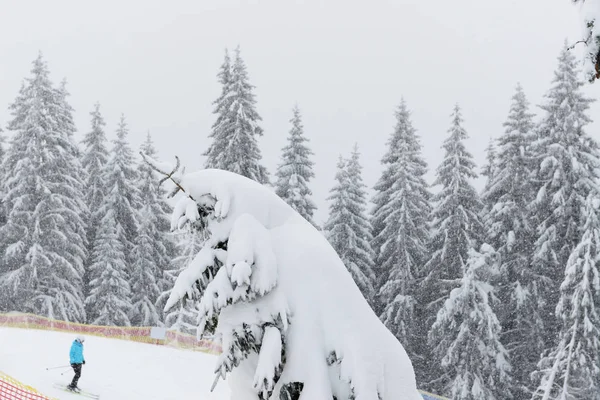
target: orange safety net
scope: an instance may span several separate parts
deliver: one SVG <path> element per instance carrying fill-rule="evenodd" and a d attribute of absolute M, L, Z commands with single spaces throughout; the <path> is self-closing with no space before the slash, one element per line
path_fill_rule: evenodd
<path fill-rule="evenodd" d="M 0 399 L 3 400 L 58 400 L 44 395 L 40 393 L 35 389 L 29 386 L 25 385 L 0 371 Z"/>

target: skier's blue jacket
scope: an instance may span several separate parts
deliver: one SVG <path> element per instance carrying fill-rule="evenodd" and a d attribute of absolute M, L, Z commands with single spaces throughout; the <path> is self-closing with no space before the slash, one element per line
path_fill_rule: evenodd
<path fill-rule="evenodd" d="M 84 362 L 83 353 L 83 344 L 77 340 L 75 340 L 72 345 L 70 351 L 70 363 L 73 364 L 81 364 Z"/>

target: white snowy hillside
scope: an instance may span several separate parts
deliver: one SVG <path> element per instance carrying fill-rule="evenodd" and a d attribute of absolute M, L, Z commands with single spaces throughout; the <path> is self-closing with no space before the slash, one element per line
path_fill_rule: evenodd
<path fill-rule="evenodd" d="M 88 392 L 100 395 L 101 400 L 190 400 L 194 399 L 213 400 L 224 400 L 229 398 L 229 389 L 223 385 L 210 394 L 211 378 L 215 356 L 203 353 L 122 340 L 88 336 L 85 341 L 84 352 L 86 363 L 83 367 L 79 387 Z M 45 370 L 49 367 L 69 365 L 69 350 L 76 334 L 38 330 L 30 330 L 0 327 L 0 370 L 45 395 L 64 400 L 82 400 L 83 396 L 67 393 L 54 387 L 55 383 L 68 384 L 74 375 L 70 368 L 64 369 Z"/>
<path fill-rule="evenodd" d="M 417 391 L 413 367 L 403 347 L 374 314 L 339 257 L 323 236 L 308 222 L 269 189 L 245 177 L 221 170 L 207 169 L 175 178 L 180 196 L 173 213 L 172 227 L 181 229 L 189 225 L 208 237 L 195 259 L 178 277 L 167 305 L 167 309 L 199 289 L 201 293 L 200 312 L 204 316 L 199 331 L 214 331 L 222 340 L 223 351 L 216 364 L 217 378 L 226 378 L 231 390 L 231 400 L 281 399 L 319 400 L 344 399 L 369 400 L 417 400 L 422 398 Z M 173 168 L 149 161 L 166 176 L 172 176 Z"/>

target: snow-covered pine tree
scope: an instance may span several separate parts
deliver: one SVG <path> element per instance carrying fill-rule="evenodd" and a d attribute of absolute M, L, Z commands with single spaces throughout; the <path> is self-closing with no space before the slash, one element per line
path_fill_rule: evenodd
<path fill-rule="evenodd" d="M 459 287 L 452 290 L 439 312 L 429 334 L 429 340 L 441 365 L 443 373 L 439 378 L 439 393 L 450 397 L 454 400 L 499 400 L 510 399 L 510 365 L 507 352 L 500 341 L 501 326 L 492 308 L 495 299 L 490 279 L 497 271 L 497 254 L 489 245 L 483 244 L 479 252 L 470 248 L 467 264 Z"/>
<path fill-rule="evenodd" d="M 123 238 L 125 235 L 122 227 L 118 222 L 117 210 L 109 208 L 101 220 L 97 230 L 93 248 L 93 262 L 90 267 L 90 275 L 92 279 L 90 283 L 90 293 L 86 300 L 86 305 L 88 309 L 88 322 L 95 325 L 116 326 L 130 326 L 129 313 L 131 309 L 131 293 L 129 283 L 129 278 L 125 252 L 127 243 Z"/>
<path fill-rule="evenodd" d="M 418 323 L 415 317 L 415 300 L 416 280 L 419 276 L 426 261 L 426 247 L 429 237 L 427 221 L 431 210 L 429 202 L 430 196 L 424 177 L 427 171 L 427 165 L 422 156 L 420 140 L 410 119 L 410 113 L 403 99 L 396 112 L 396 126 L 388 141 L 388 150 L 382 160 L 383 172 L 374 188 L 376 193 L 373 199 L 375 206 L 372 214 L 373 236 L 372 246 L 376 257 L 378 287 L 376 310 L 385 324 L 404 346 L 413 360 L 418 361 L 420 352 L 418 341 Z"/>
<path fill-rule="evenodd" d="M 542 286 L 537 288 L 542 304 L 546 305 L 542 313 L 544 325 L 541 329 L 546 349 L 551 348 L 556 344 L 557 330 L 560 326 L 555 319 L 554 309 L 560 297 L 559 286 L 563 279 L 564 268 L 572 251 L 580 241 L 584 218 L 582 212 L 587 197 L 590 191 L 590 182 L 599 180 L 597 169 L 598 146 L 585 132 L 585 127 L 591 120 L 586 114 L 591 100 L 585 97 L 580 88 L 585 84 L 579 79 L 574 55 L 568 50 L 566 42 L 558 58 L 558 67 L 555 72 L 552 87 L 545 96 L 547 101 L 540 107 L 546 112 L 537 129 L 537 139 L 532 146 L 536 167 L 534 191 L 535 197 L 531 205 L 532 213 L 531 219 L 536 225 L 536 232 L 531 269 Z"/>
<path fill-rule="evenodd" d="M 6 179 L 3 183 L 8 222 L 0 229 L 0 254 L 3 254 L 0 281 L 0 292 L 9 300 L 3 303 L 7 309 L 30 312 L 63 320 L 83 322 L 85 317 L 83 286 L 84 262 L 86 255 L 86 242 L 84 217 L 87 211 L 83 198 L 83 171 L 76 155 L 78 151 L 71 138 L 74 127 L 64 122 L 72 119 L 71 109 L 66 100 L 66 90 L 54 88 L 50 79 L 47 65 L 40 54 L 33 63 L 32 76 L 25 80 L 15 101 L 10 107 L 13 117 L 8 126 L 13 133 L 10 147 L 6 155 L 4 166 Z"/>
<path fill-rule="evenodd" d="M 90 112 L 91 118 L 91 130 L 85 136 L 83 142 L 85 147 L 82 159 L 82 164 L 87 176 L 85 199 L 90 211 L 90 218 L 88 226 L 88 241 L 91 245 L 95 237 L 95 231 L 102 216 L 98 214 L 102 204 L 106 191 L 106 185 L 104 179 L 104 173 L 109 156 L 107 146 L 107 140 L 104 128 L 106 124 L 100 112 L 100 103 L 95 103 L 93 112 Z"/>
<path fill-rule="evenodd" d="M 107 191 L 104 173 L 108 160 L 107 138 L 104 130 L 105 122 L 100 112 L 100 105 L 96 103 L 92 112 L 90 112 L 91 118 L 91 129 L 85 136 L 83 141 L 84 149 L 82 157 L 82 165 L 86 173 L 85 195 L 85 199 L 89 212 L 87 216 L 87 225 L 88 257 L 86 261 L 86 271 L 84 278 L 87 296 L 89 289 L 89 268 L 93 261 L 93 247 L 97 228 L 102 218 L 101 209 L 102 204 Z"/>
<path fill-rule="evenodd" d="M 517 400 L 525 400 L 530 398 L 531 394 L 529 375 L 533 370 L 543 350 L 540 300 L 536 294 L 540 283 L 529 267 L 533 243 L 534 229 L 530 222 L 529 205 L 533 199 L 532 184 L 532 166 L 531 145 L 534 139 L 533 115 L 529 111 L 529 104 L 521 85 L 517 85 L 503 133 L 497 140 L 496 166 L 494 174 L 488 182 L 482 196 L 488 210 L 484 217 L 484 224 L 487 230 L 487 240 L 498 252 L 500 259 L 500 273 L 496 283 L 498 296 L 501 300 L 496 307 L 499 318 L 503 327 L 502 342 L 509 352 L 512 364 L 520 367 L 513 369 L 513 397 Z"/>
<path fill-rule="evenodd" d="M 452 289 L 458 287 L 466 269 L 466 265 L 469 249 L 479 244 L 485 235 L 480 217 L 482 204 L 476 191 L 469 181 L 477 176 L 472 156 L 467 150 L 464 143 L 468 136 L 462 125 L 462 118 L 459 106 L 456 104 L 452 116 L 452 125 L 448 132 L 449 136 L 444 142 L 445 156 L 436 171 L 436 179 L 433 185 L 442 185 L 441 190 L 433 197 L 434 207 L 431 214 L 432 236 L 428 245 L 430 257 L 424 269 L 424 279 L 419 288 L 419 302 L 422 308 L 421 323 L 428 327 L 433 323 L 440 308 L 448 297 Z M 423 382 L 424 386 L 434 391 L 441 390 L 437 382 Z M 436 376 L 435 368 L 430 368 L 431 376 Z"/>
<path fill-rule="evenodd" d="M 563 282 L 560 288 L 560 298 L 556 311 L 557 316 L 561 322 L 558 344 L 541 359 L 538 370 L 533 374 L 539 384 L 532 399 L 554 400 L 571 399 L 579 399 L 600 400 L 600 231 L 599 208 L 600 200 L 597 193 L 590 193 L 585 204 L 585 223 L 581 240 L 572 252 L 566 265 Z"/>
<path fill-rule="evenodd" d="M 485 151 L 486 153 L 486 162 L 481 170 L 481 175 L 485 177 L 486 181 L 485 186 L 483 192 L 485 193 L 489 188 L 493 181 L 496 168 L 496 164 L 497 160 L 495 139 L 491 137 L 488 145 Z M 483 205 L 481 212 L 481 218 L 483 219 L 490 211 L 493 204 L 482 197 Z"/>
<path fill-rule="evenodd" d="M 141 160 L 138 169 L 141 208 L 139 212 L 139 225 L 132 252 L 132 270 L 130 280 L 130 285 L 132 293 L 132 308 L 130 314 L 131 325 L 142 326 L 156 326 L 162 321 L 161 314 L 157 308 L 157 301 L 161 292 L 160 286 L 165 272 L 169 267 L 174 251 L 173 244 L 169 235 L 170 229 L 170 221 L 168 216 L 172 210 L 165 200 L 164 192 L 158 186 L 159 180 L 154 170 L 145 162 Z M 151 157 L 156 157 L 156 151 L 149 133 L 141 148 L 142 152 Z"/>
<path fill-rule="evenodd" d="M 362 180 L 362 168 L 359 161 L 360 154 L 356 145 L 351 157 L 347 162 L 341 156 L 337 166 L 336 183 L 327 199 L 331 201 L 329 217 L 325 225 L 326 237 L 350 272 L 354 280 L 366 299 L 371 303 L 375 294 L 374 286 L 376 277 L 373 269 L 374 255 L 370 243 L 372 239 L 371 232 L 371 227 L 366 214 L 367 203 L 365 186 Z"/>
<path fill-rule="evenodd" d="M 217 75 L 218 80 L 221 85 L 221 95 L 212 103 L 215 107 L 213 113 L 217 117 L 211 128 L 211 133 L 208 137 L 213 139 L 213 143 L 204 155 L 207 155 L 206 167 L 217 168 L 220 164 L 220 153 L 224 151 L 223 146 L 227 139 L 225 135 L 226 131 L 225 127 L 228 126 L 228 120 L 230 113 L 230 108 L 233 97 L 231 94 L 231 61 L 228 49 L 226 47 L 225 52 L 224 60 Z"/>
<path fill-rule="evenodd" d="M 223 86 L 221 96 L 217 99 L 215 111 L 217 118 L 210 136 L 213 141 L 206 153 L 207 158 L 206 167 L 226 170 L 237 173 L 264 184 L 269 183 L 269 175 L 267 170 L 260 162 L 262 157 L 257 138 L 263 134 L 263 130 L 258 124 L 262 119 L 255 109 L 256 101 L 253 92 L 254 87 L 250 84 L 245 64 L 241 57 L 239 46 L 236 50 L 234 63 L 231 67 L 227 52 L 219 75 L 219 79 Z"/>
<path fill-rule="evenodd" d="M 76 129 L 73 117 L 74 108 L 68 103 L 67 99 L 70 94 L 67 89 L 67 80 L 63 79 L 60 84 L 56 93 L 57 99 L 57 103 L 61 104 L 57 118 L 57 121 L 62 131 L 66 133 L 69 138 L 73 139 Z M 72 149 L 78 157 L 80 155 L 80 151 L 77 146 L 73 146 Z"/>
<path fill-rule="evenodd" d="M 288 138 L 288 143 L 283 149 L 282 160 L 277 170 L 276 175 L 277 179 L 275 186 L 277 195 L 283 199 L 303 217 L 311 223 L 316 206 L 310 197 L 312 193 L 308 186 L 310 179 L 314 177 L 313 167 L 314 163 L 309 159 L 313 154 L 307 144 L 308 140 L 304 134 L 301 116 L 298 106 L 295 106 L 293 110 L 293 116 L 291 120 L 292 126 Z"/>
<path fill-rule="evenodd" d="M 135 161 L 133 153 L 127 138 L 129 131 L 124 117 L 122 114 L 116 133 L 117 137 L 113 142 L 113 147 L 110 153 L 111 155 L 103 175 L 107 190 L 104 203 L 100 208 L 100 215 L 105 216 L 109 208 L 114 210 L 117 224 L 122 227 L 119 231 L 125 247 L 126 261 L 132 261 L 129 257 L 137 231 L 137 215 L 136 210 L 140 209 L 140 195 L 138 181 L 140 177 L 135 169 Z"/>
<path fill-rule="evenodd" d="M 128 279 L 131 275 L 132 251 L 137 234 L 138 218 L 137 211 L 140 207 L 140 197 L 137 179 L 138 175 L 134 167 L 133 153 L 127 140 L 128 130 L 124 116 L 121 117 L 117 130 L 117 137 L 113 142 L 113 148 L 109 159 L 102 174 L 102 178 L 106 186 L 106 192 L 102 202 L 96 214 L 100 220 L 93 245 L 92 258 L 92 264 L 89 270 L 90 290 L 86 303 L 90 317 L 89 321 L 95 323 L 106 322 L 108 318 L 113 325 L 130 325 L 128 312 L 131 308 L 131 293 Z M 103 316 L 103 307 L 108 307 L 112 310 L 118 308 L 125 316 L 119 315 L 118 319 Z M 114 234 L 120 243 L 119 248 L 106 254 L 101 254 L 115 241 Z M 104 278 L 111 278 L 103 270 L 109 267 L 113 272 L 115 282 L 104 282 Z M 125 280 L 126 286 L 104 299 L 101 296 L 109 296 L 110 288 L 122 287 L 120 280 Z"/>
<path fill-rule="evenodd" d="M 491 137 L 489 143 L 486 149 L 486 163 L 482 169 L 481 175 L 485 177 L 488 184 L 493 180 L 495 171 L 497 166 L 497 156 L 495 139 Z"/>

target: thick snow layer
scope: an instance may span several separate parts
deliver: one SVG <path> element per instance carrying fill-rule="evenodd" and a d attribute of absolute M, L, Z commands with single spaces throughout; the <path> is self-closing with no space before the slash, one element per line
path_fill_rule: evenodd
<path fill-rule="evenodd" d="M 100 395 L 102 400 L 182 400 L 201 399 L 224 400 L 230 397 L 227 385 L 219 385 L 212 394 L 210 389 L 216 357 L 208 354 L 122 340 L 87 336 L 84 348 L 85 361 L 79 385 L 82 389 Z M 0 327 L 0 370 L 46 395 L 63 400 L 82 400 L 81 396 L 69 394 L 53 387 L 54 383 L 69 383 L 73 375 L 72 369 L 57 369 L 46 371 L 47 367 L 69 365 L 69 351 L 76 334 L 35 330 L 30 330 Z M 62 370 L 67 372 L 61 376 Z"/>
<path fill-rule="evenodd" d="M 214 266 L 212 253 L 217 245 L 228 240 L 226 261 L 203 293 L 201 309 L 208 318 L 214 313 L 220 314 L 217 335 L 222 337 L 224 352 L 217 362 L 217 374 L 222 376 L 231 371 L 228 379 L 234 400 L 256 400 L 257 393 L 270 394 L 274 384 L 272 400 L 278 400 L 281 385 L 291 382 L 304 382 L 300 400 L 331 400 L 333 395 L 346 397 L 353 390 L 355 400 L 416 400 L 421 398 L 416 389 L 413 367 L 403 347 L 374 314 L 339 257 L 321 233 L 270 190 L 251 180 L 229 172 L 209 169 L 182 176 L 180 184 L 193 199 L 204 199 L 200 205 L 208 215 L 207 222 L 210 235 L 196 261 L 178 277 L 167 307 L 171 306 L 187 293 L 206 268 Z M 183 195 L 174 210 L 172 228 L 179 228 L 188 222 L 195 224 L 201 214 L 187 196 Z M 284 358 L 275 356 L 278 351 L 285 354 L 285 364 L 280 378 L 278 364 Z M 247 341 L 258 348 L 247 353 Z"/>

